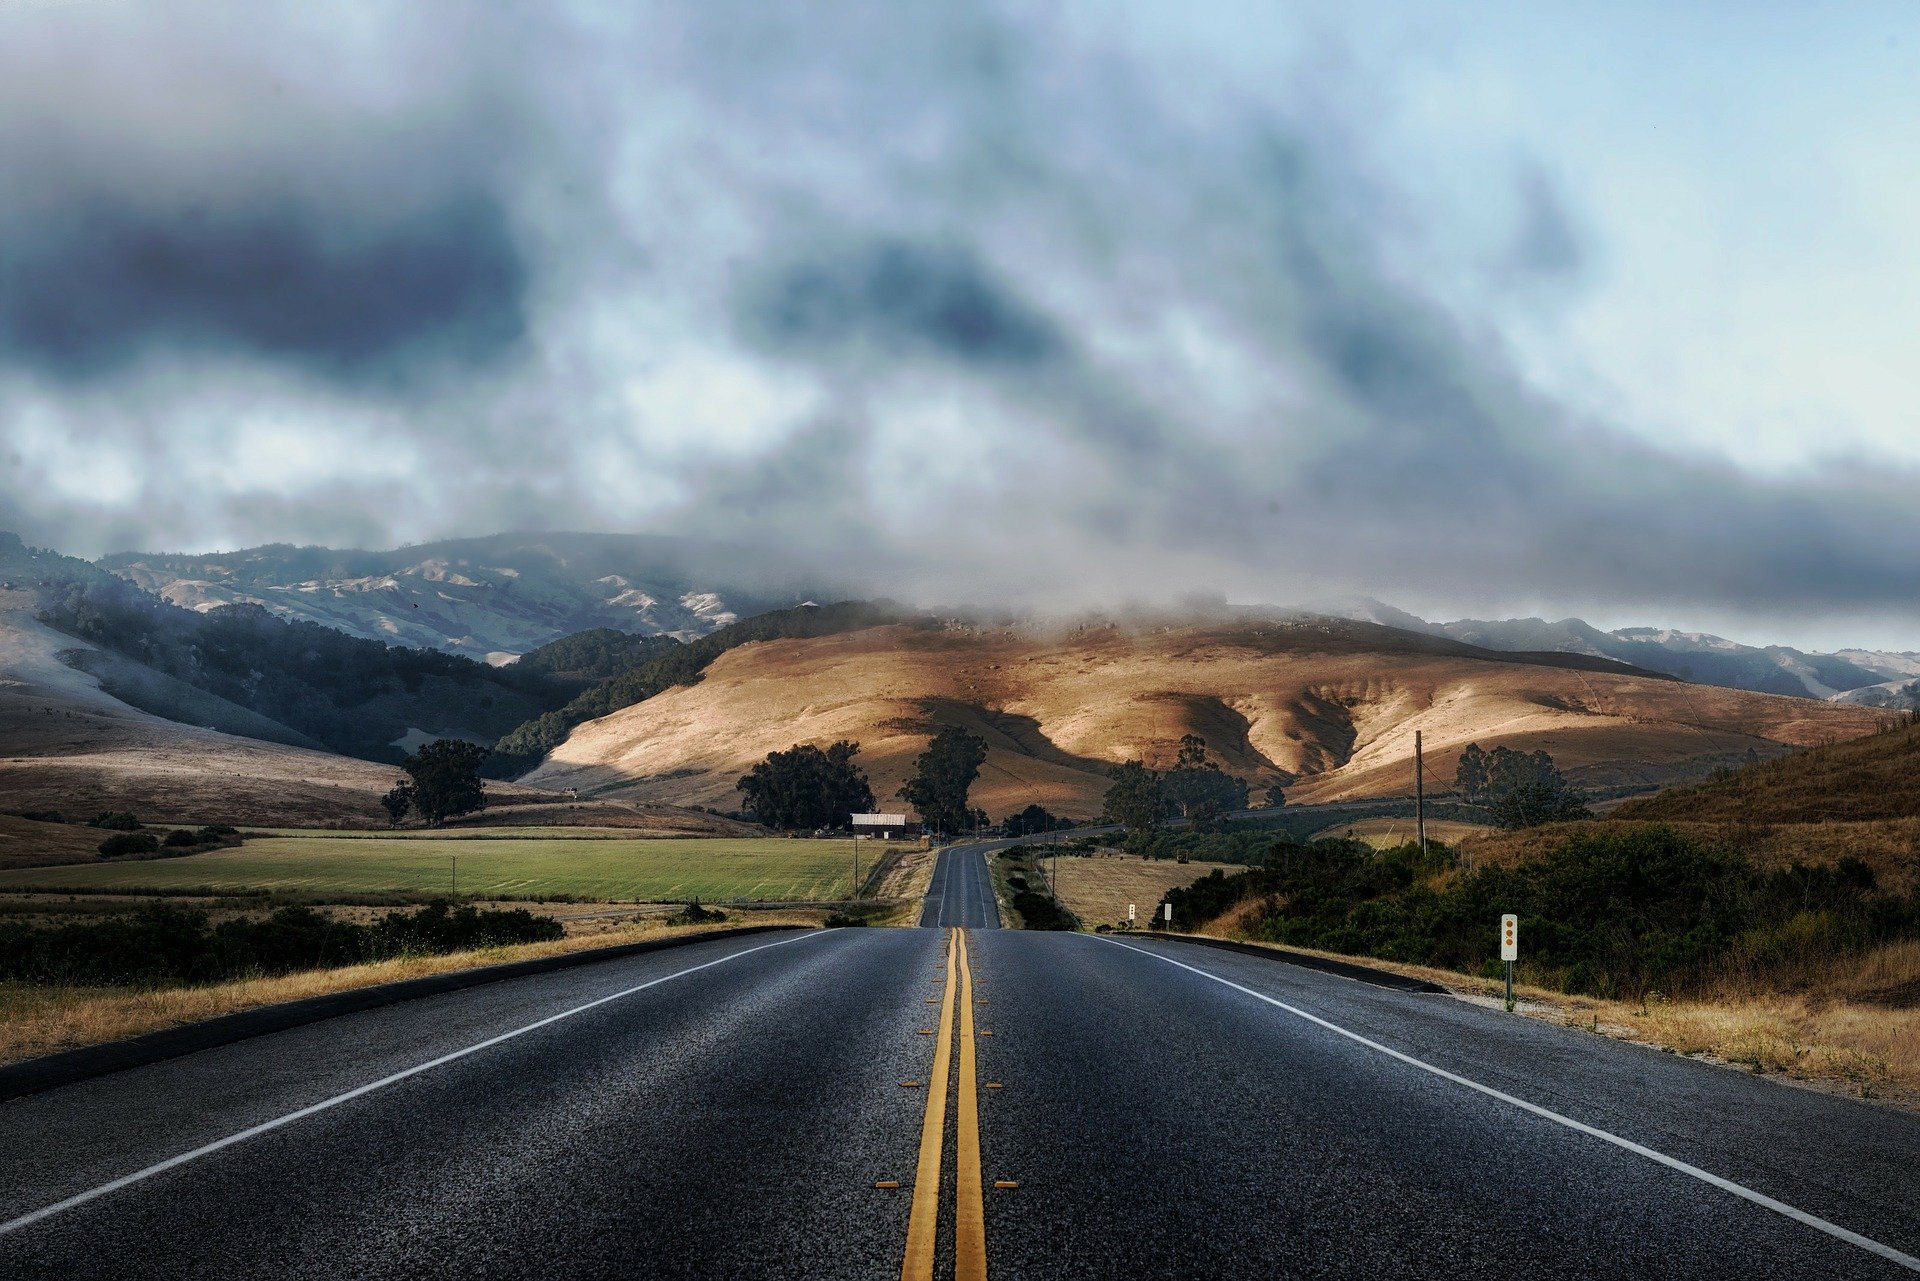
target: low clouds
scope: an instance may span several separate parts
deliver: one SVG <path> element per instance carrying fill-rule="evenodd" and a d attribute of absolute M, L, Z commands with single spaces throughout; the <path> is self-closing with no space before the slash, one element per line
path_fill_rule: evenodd
<path fill-rule="evenodd" d="M 1766 480 L 1710 456 L 1672 457 L 1616 425 L 1568 410 L 1531 384 L 1493 315 L 1454 305 L 1404 247 L 1467 232 L 1429 225 L 1369 146 L 1369 123 L 1392 88 L 1342 58 L 1279 55 L 1257 90 L 1204 75 L 1207 42 L 1240 38 L 1226 22 L 1181 47 L 1123 21 L 1095 34 L 1033 7 L 767 4 L 654 7 L 367 6 L 325 33 L 278 5 L 242 30 L 216 7 L 116 43 L 122 9 L 13 11 L 0 70 L 0 169 L 33 179 L 0 195 L 0 524 L 79 552 L 269 541 L 391 542 L 536 525 L 706 533 L 824 564 L 873 589 L 933 601 L 1016 599 L 1065 607 L 1224 593 L 1236 600 L 1293 601 L 1355 589 L 1442 612 L 1603 607 L 1657 618 L 1906 611 L 1920 583 L 1901 486 L 1852 474 Z M 1544 157 L 1489 170 L 1508 222 L 1457 248 L 1538 299 L 1589 274 L 1596 248 Z M 262 457 L 304 441 L 297 468 L 220 462 Z M 141 81 L 132 108 L 101 62 Z M 337 77 L 310 76 L 313 38 Z M 7 128 L 28 107 L 47 129 Z M 93 458 L 111 487 L 74 474 Z"/>
<path fill-rule="evenodd" d="M 857 347 L 878 360 L 923 356 L 974 365 L 1036 366 L 1058 353 L 1064 344 L 1057 332 L 964 249 L 884 238 L 848 249 L 817 254 L 747 289 L 740 301 L 743 331 L 775 350 L 838 352 Z"/>
<path fill-rule="evenodd" d="M 0 236 L 0 359 L 63 381 L 110 379 L 142 360 L 183 360 L 210 353 L 288 363 L 343 382 L 381 381 L 446 362 L 473 367 L 504 358 L 525 331 L 524 300 L 528 271 L 499 204 L 484 194 L 453 194 L 417 211 L 353 207 L 337 200 L 306 207 L 283 198 L 235 207 L 203 202 L 166 208 L 118 193 L 38 210 L 35 219 Z"/>

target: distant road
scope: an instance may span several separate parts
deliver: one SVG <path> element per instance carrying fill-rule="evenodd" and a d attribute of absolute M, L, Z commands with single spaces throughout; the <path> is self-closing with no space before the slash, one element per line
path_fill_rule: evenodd
<path fill-rule="evenodd" d="M 922 927 L 967 927 L 979 929 L 997 929 L 1002 925 L 987 863 L 987 852 L 1021 842 L 1013 840 L 981 843 L 949 847 L 940 853 L 919 922 Z"/>
<path fill-rule="evenodd" d="M 10 1278 L 856 1278 L 930 1277 L 1079 1278 L 1871 1278 L 1915 1275 L 1899 1256 L 1920 1254 L 1920 1118 L 1465 1004 L 1178 942 L 997 930 L 978 849 L 941 855 L 939 916 L 983 917 L 964 930 L 867 928 L 722 939 L 373 1009 L 0 1104 L 0 1276 Z"/>

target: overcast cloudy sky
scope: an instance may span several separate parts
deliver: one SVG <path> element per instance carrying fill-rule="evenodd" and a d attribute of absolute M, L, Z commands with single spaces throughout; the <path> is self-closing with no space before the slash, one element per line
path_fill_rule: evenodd
<path fill-rule="evenodd" d="M 1206 593 L 1281 603 L 1361 590 L 1433 615 L 1533 613 L 1713 627 L 1751 639 L 1920 645 L 1920 110 L 1920 11 L 1910 6 L 1075 4 L 224 3 L 10 0 L 0 24 L 0 526 L 78 554 L 302 541 L 366 545 L 536 527 L 703 532 L 818 559 L 910 596 L 1116 603 Z"/>

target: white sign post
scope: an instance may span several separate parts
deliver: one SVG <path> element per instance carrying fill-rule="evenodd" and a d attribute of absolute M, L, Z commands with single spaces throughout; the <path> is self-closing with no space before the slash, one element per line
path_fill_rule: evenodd
<path fill-rule="evenodd" d="M 1127 911 L 1127 919 L 1130 925 L 1136 921 L 1136 904 L 1129 903 Z"/>
<path fill-rule="evenodd" d="M 1505 965 L 1505 1005 L 1508 1012 L 1512 1012 L 1515 1005 L 1513 986 L 1514 976 L 1514 965 L 1518 956 L 1518 926 L 1517 915 L 1510 913 L 1501 916 L 1500 929 L 1500 956 Z"/>

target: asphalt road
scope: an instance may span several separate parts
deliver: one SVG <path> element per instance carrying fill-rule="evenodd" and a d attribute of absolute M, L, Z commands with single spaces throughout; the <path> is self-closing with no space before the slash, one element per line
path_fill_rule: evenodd
<path fill-rule="evenodd" d="M 0 1104 L 0 1277 L 539 1277 L 899 1277 L 1246 1277 L 1870 1278 L 1914 1275 L 1872 1248 L 1920 1255 L 1920 1119 L 1431 995 L 1402 993 L 1265 959 L 1168 942 L 968 927 L 780 933 L 719 940 L 369 1010 Z M 991 905 L 977 853 L 945 856 L 940 913 L 982 913 Z M 88 1197 L 19 1226 L 19 1217 Z"/>
<path fill-rule="evenodd" d="M 941 852 L 923 907 L 920 923 L 922 927 L 964 927 L 976 929 L 998 929 L 1001 923 L 986 858 L 989 851 L 1019 842 L 1015 841 L 998 841 L 975 845 L 951 847 Z"/>

